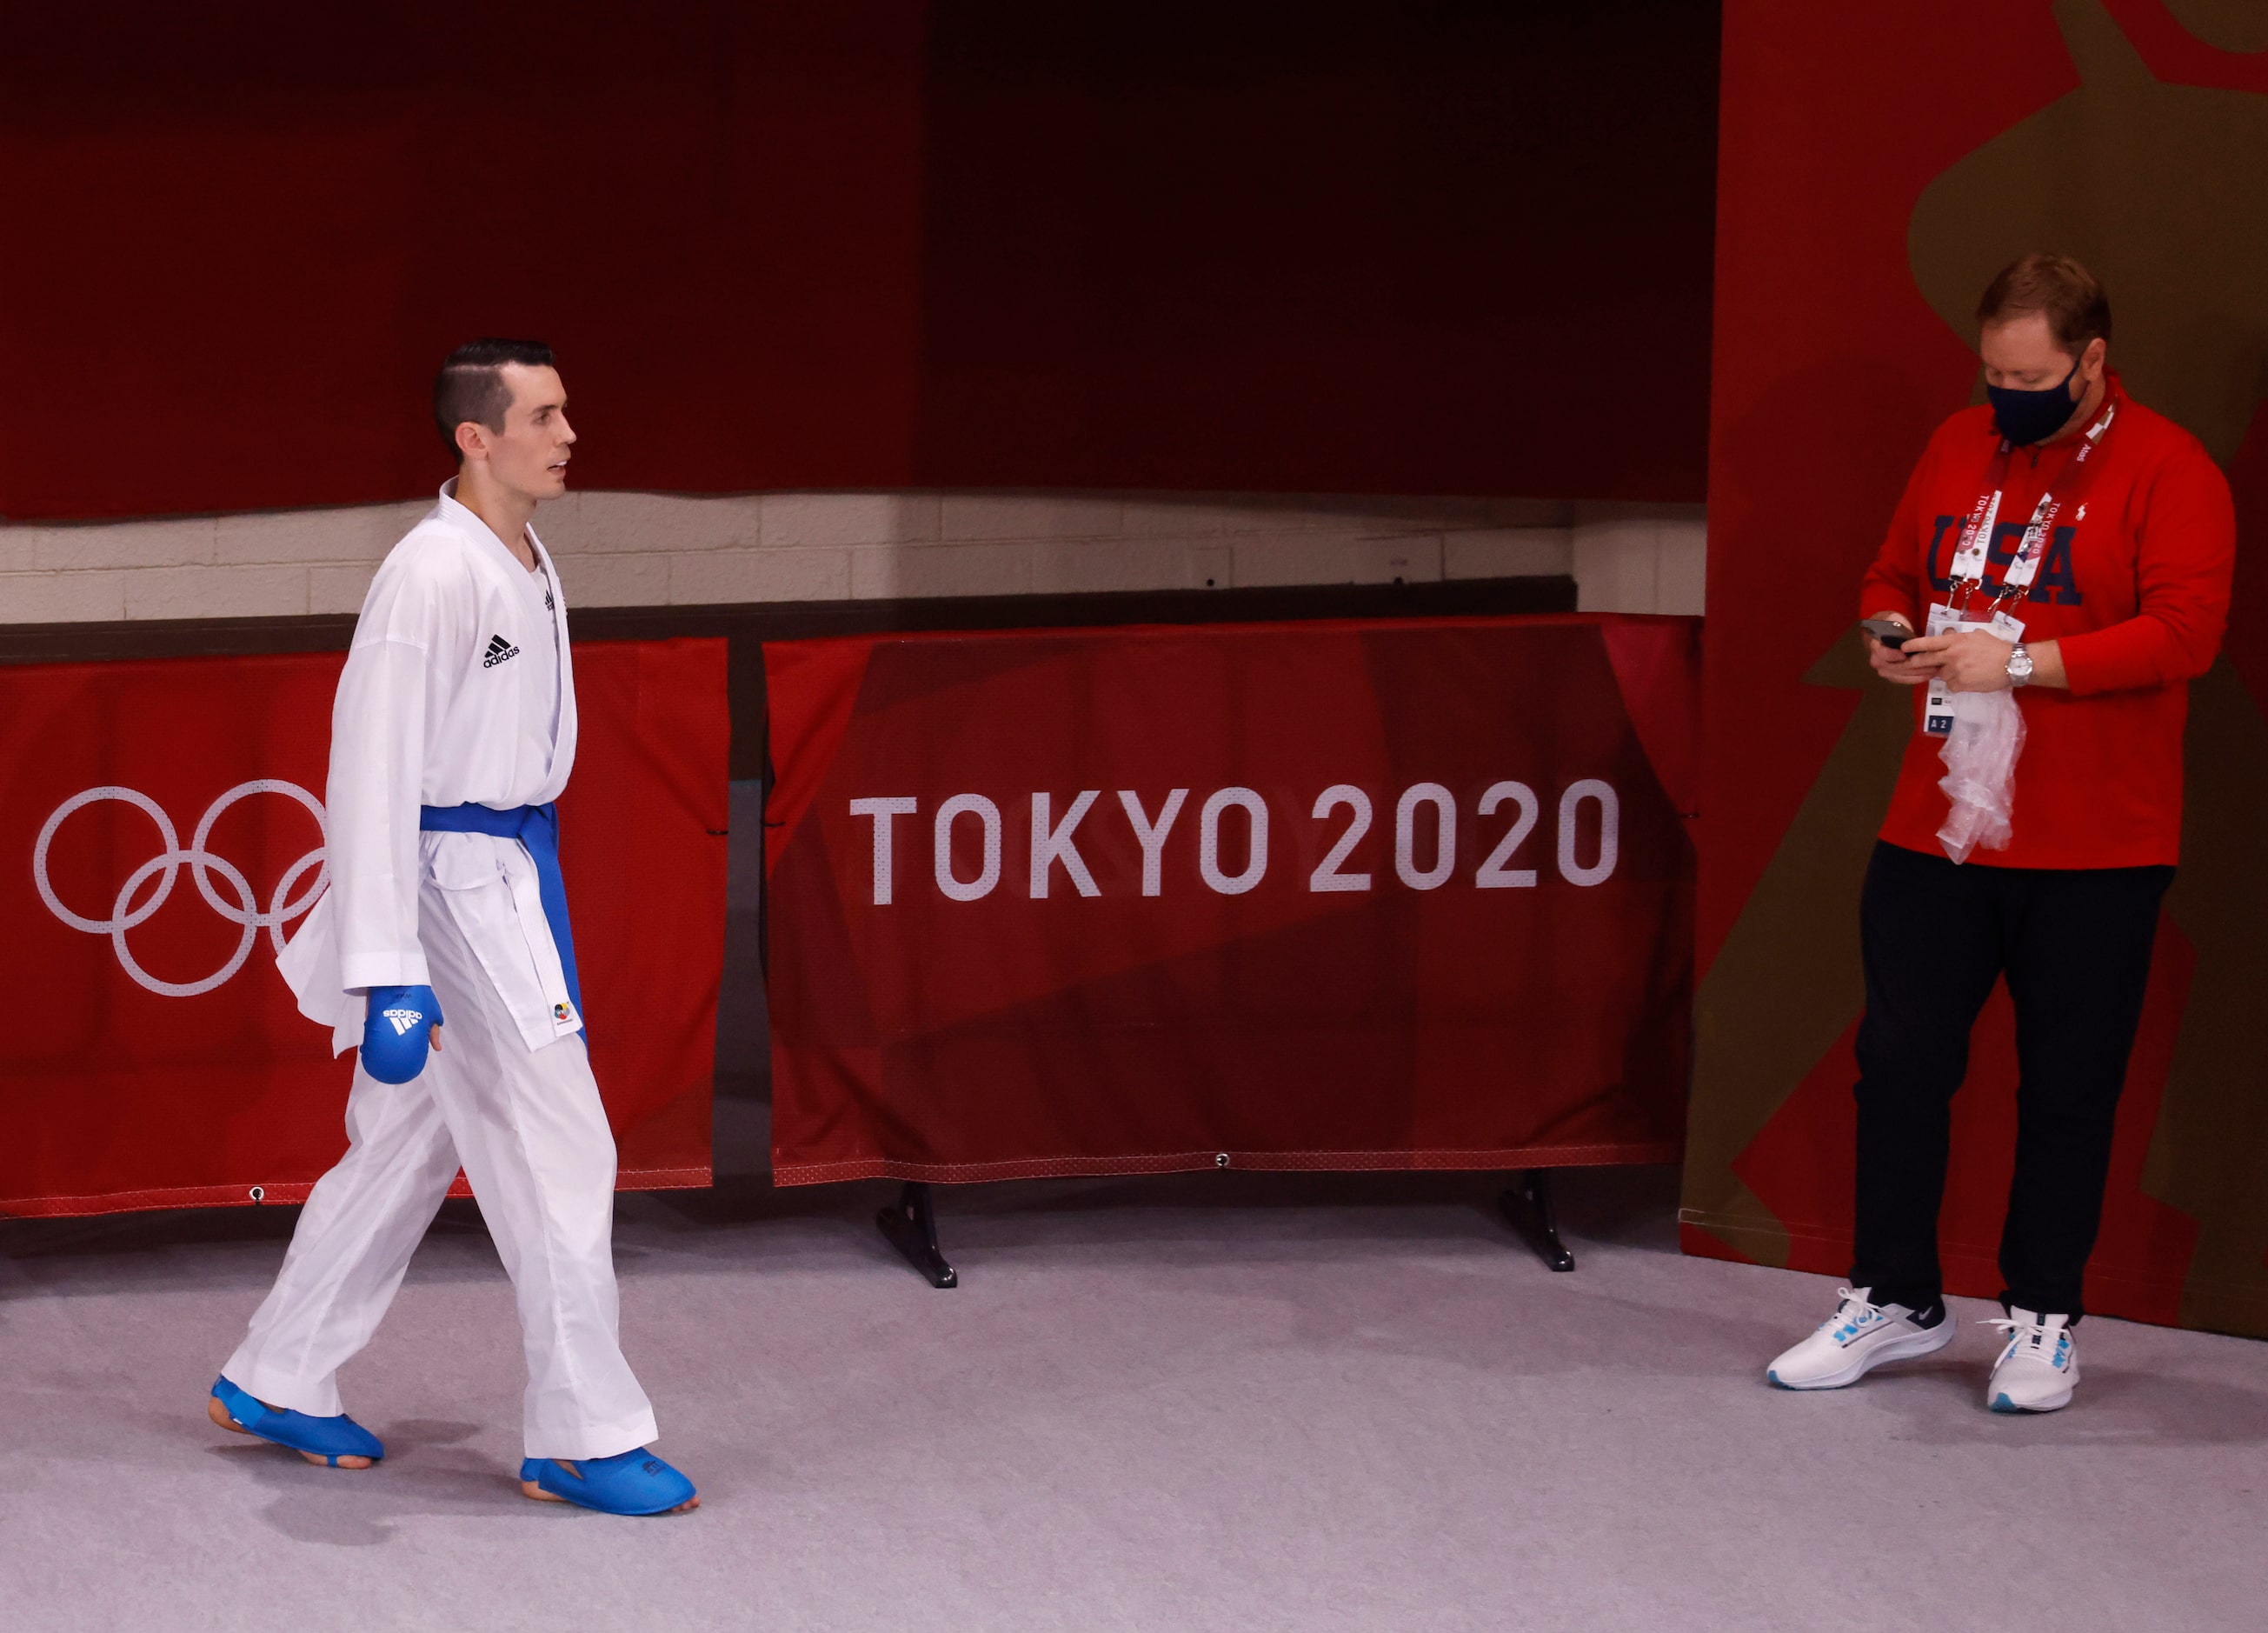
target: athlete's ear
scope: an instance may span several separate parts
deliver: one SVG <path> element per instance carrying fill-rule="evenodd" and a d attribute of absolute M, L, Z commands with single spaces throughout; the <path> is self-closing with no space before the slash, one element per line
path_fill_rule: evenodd
<path fill-rule="evenodd" d="M 485 426 L 476 421 L 468 420 L 460 423 L 455 428 L 454 438 L 461 461 L 485 460 L 492 451 L 487 446 L 488 432 Z"/>

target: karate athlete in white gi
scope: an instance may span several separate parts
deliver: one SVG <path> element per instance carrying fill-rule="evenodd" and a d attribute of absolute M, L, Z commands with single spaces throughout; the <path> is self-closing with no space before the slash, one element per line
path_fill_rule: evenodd
<path fill-rule="evenodd" d="M 380 1442 L 344 1414 L 335 1375 L 371 1338 L 461 1164 L 515 1289 L 528 1365 L 521 1487 L 528 1496 L 632 1515 L 696 1507 L 693 1483 L 644 1447 L 657 1434 L 652 1409 L 621 1352 L 610 1237 L 616 1150 L 588 1060 L 551 804 L 568 782 L 578 722 L 563 605 L 550 560 L 528 524 L 538 501 L 563 493 L 573 437 L 551 351 L 534 343 L 482 340 L 452 353 L 435 386 L 436 422 L 460 458 L 460 476 L 380 565 L 362 610 L 335 703 L 327 800 L 329 885 L 278 961 L 304 1014 L 333 1027 L 335 1049 L 360 1045 L 347 1108 L 348 1154 L 312 1189 L 278 1280 L 213 1389 L 208 1412 L 217 1424 L 282 1444 L 330 1467 L 367 1467 L 384 1455 Z"/>

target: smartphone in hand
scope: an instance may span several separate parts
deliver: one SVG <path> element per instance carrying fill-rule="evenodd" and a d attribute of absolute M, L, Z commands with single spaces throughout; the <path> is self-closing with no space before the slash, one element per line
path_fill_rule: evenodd
<path fill-rule="evenodd" d="M 1880 618 L 1867 618 L 1860 621 L 1860 628 L 1892 651 L 1900 649 L 1907 639 L 1913 638 L 1917 632 L 1893 620 Z"/>

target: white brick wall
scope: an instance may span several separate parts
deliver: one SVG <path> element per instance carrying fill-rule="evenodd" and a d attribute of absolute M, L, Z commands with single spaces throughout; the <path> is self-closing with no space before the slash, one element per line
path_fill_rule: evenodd
<path fill-rule="evenodd" d="M 1585 610 L 1700 612 L 1704 543 L 1699 506 L 1575 506 L 1551 501 L 988 491 L 984 492 L 797 492 L 703 499 L 624 492 L 580 492 L 543 507 L 536 521 L 576 605 L 637 606 L 1458 580 L 1573 573 Z M 0 624 L 354 612 L 384 552 L 428 507 L 418 503 L 106 524 L 0 526 Z"/>
<path fill-rule="evenodd" d="M 1578 585 L 1578 610 L 1699 615 L 1705 610 L 1705 527 L 1698 507 L 1660 506 L 1582 506 L 1571 530 L 1572 569 Z"/>

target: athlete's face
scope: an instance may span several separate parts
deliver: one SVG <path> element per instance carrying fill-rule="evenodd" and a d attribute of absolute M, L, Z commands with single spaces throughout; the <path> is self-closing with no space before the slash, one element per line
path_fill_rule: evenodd
<path fill-rule="evenodd" d="M 556 369 L 507 363 L 499 371 L 512 396 L 501 432 L 475 424 L 459 430 L 468 457 L 485 459 L 490 478 L 504 489 L 538 501 L 564 493 L 568 462 L 576 439 L 566 417 L 566 395 Z"/>

